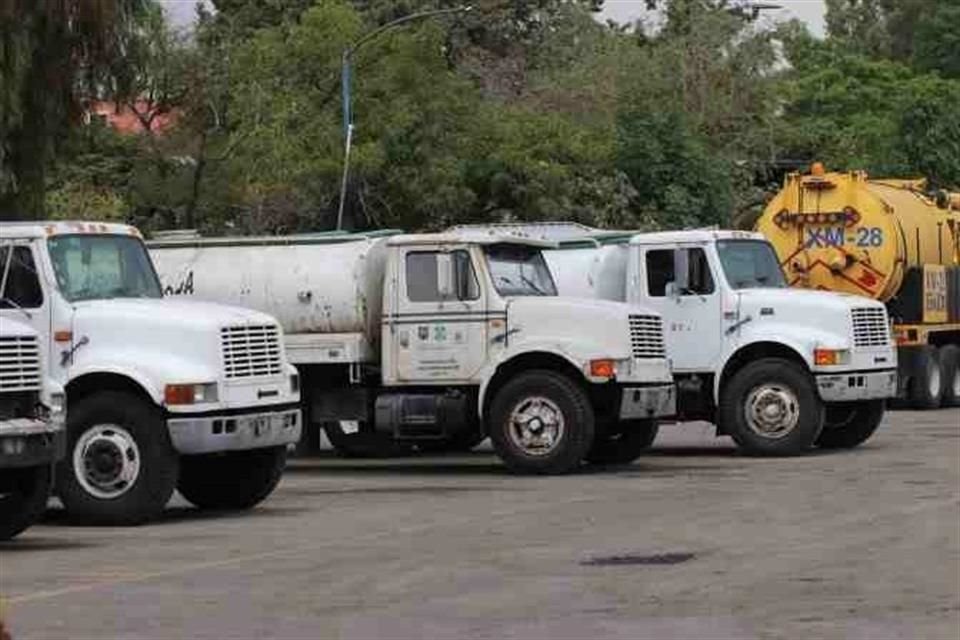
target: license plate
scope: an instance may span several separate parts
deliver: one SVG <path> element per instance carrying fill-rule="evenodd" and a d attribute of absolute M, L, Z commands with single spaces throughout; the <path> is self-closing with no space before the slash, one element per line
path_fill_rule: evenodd
<path fill-rule="evenodd" d="M 344 434 L 354 434 L 359 432 L 359 421 L 353 420 L 346 420 L 344 421 L 340 421 L 341 430 L 342 430 Z"/>

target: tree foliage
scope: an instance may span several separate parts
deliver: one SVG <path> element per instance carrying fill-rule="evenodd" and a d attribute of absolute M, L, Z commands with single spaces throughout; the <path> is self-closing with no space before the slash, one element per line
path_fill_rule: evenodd
<path fill-rule="evenodd" d="M 647 0 L 660 16 L 659 27 L 606 25 L 597 21 L 595 0 L 478 0 L 471 11 L 418 20 L 378 33 L 352 55 L 354 135 L 346 202 L 346 226 L 436 229 L 462 222 L 569 219 L 600 226 L 656 228 L 749 223 L 778 184 L 779 173 L 819 158 L 834 167 L 897 175 L 925 175 L 944 187 L 960 183 L 960 107 L 958 0 L 828 0 L 828 35 L 817 40 L 798 22 L 768 28 L 749 3 L 738 0 Z M 214 0 L 215 11 L 202 10 L 191 38 L 171 31 L 151 1 L 143 0 L 134 28 L 113 27 L 113 40 L 126 54 L 96 66 L 93 51 L 69 74 L 97 81 L 75 84 L 139 109 L 144 118 L 176 112 L 178 125 L 170 132 L 127 137 L 100 126 L 68 127 L 69 118 L 58 119 L 59 153 L 43 155 L 46 213 L 127 219 L 147 228 L 197 226 L 210 231 L 263 233 L 330 229 L 336 224 L 344 156 L 340 92 L 342 52 L 390 21 L 416 12 L 460 6 L 456 0 Z M 7 176 L 28 174 L 28 164 L 6 162 Z"/>
<path fill-rule="evenodd" d="M 80 87 L 94 87 L 102 72 L 112 59 L 123 55 L 123 42 L 144 7 L 144 0 L 61 0 L 57 2 L 38 2 L 34 0 L 5 0 L 0 6 L 0 218 L 15 215 L 38 215 L 43 209 L 45 171 L 57 148 L 57 143 L 77 120 L 80 112 Z"/>

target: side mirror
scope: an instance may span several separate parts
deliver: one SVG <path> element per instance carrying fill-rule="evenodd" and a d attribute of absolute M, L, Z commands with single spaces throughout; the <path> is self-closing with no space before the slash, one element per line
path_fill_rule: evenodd
<path fill-rule="evenodd" d="M 446 253 L 441 253 L 437 255 L 437 283 L 439 296 L 441 300 L 456 299 L 455 281 L 453 271 L 453 262 L 450 254 Z"/>

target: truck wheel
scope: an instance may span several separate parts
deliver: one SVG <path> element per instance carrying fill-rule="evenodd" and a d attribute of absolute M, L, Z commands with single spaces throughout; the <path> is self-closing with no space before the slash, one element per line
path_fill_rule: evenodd
<path fill-rule="evenodd" d="M 743 450 L 754 455 L 796 455 L 804 452 L 813 446 L 822 429 L 824 417 L 823 405 L 816 390 L 814 381 L 808 372 L 792 361 L 779 358 L 765 358 L 750 363 L 734 374 L 721 393 L 719 419 L 724 432 L 729 433 Z"/>
<path fill-rule="evenodd" d="M 181 459 L 181 470 L 177 488 L 188 501 L 202 509 L 249 509 L 262 501 L 275 489 L 281 478 L 286 463 L 286 446 L 207 455 L 185 456 Z"/>
<path fill-rule="evenodd" d="M 40 518 L 46 509 L 52 482 L 52 465 L 44 465 L 35 467 L 7 469 L 0 472 L 0 540 L 8 540 L 16 536 Z"/>
<path fill-rule="evenodd" d="M 510 470 L 517 473 L 544 474 L 557 474 L 570 472 L 578 467 L 594 439 L 594 413 L 586 392 L 566 376 L 547 370 L 534 370 L 520 374 L 498 391 L 490 407 L 488 431 L 496 452 Z"/>
<path fill-rule="evenodd" d="M 883 418 L 885 407 L 884 399 L 834 406 L 828 406 L 826 410 L 824 427 L 816 443 L 820 448 L 829 449 L 840 449 L 856 447 L 869 439 L 879 426 Z"/>
<path fill-rule="evenodd" d="M 607 434 L 598 434 L 585 459 L 593 464 L 610 465 L 630 464 L 652 445 L 658 433 L 659 426 L 655 420 L 636 420 L 618 424 L 619 432 Z"/>
<path fill-rule="evenodd" d="M 56 490 L 70 516 L 98 524 L 121 525 L 141 524 L 159 515 L 172 495 L 178 475 L 178 459 L 159 409 L 131 393 L 104 391 L 86 397 L 69 407 L 67 421 L 68 453 L 57 467 Z"/>
<path fill-rule="evenodd" d="M 409 452 L 409 447 L 404 446 L 394 440 L 390 434 L 364 430 L 371 425 L 360 423 L 360 430 L 354 433 L 346 433 L 340 421 L 328 421 L 322 423 L 323 430 L 338 455 L 347 458 L 385 458 L 401 456 Z"/>
<path fill-rule="evenodd" d="M 909 394 L 910 405 L 916 409 L 934 409 L 939 407 L 943 394 L 944 378 L 940 360 L 936 348 L 930 345 L 925 345 L 918 348 L 915 357 L 913 370 L 914 374 L 910 383 Z"/>
<path fill-rule="evenodd" d="M 960 406 L 960 348 L 956 345 L 946 345 L 940 349 L 940 361 L 943 378 L 943 393 L 941 401 L 943 407 L 956 407 Z"/>

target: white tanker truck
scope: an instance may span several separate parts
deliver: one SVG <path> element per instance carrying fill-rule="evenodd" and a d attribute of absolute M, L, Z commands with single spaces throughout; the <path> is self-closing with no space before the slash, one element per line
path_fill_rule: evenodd
<path fill-rule="evenodd" d="M 378 233 L 252 238 L 154 240 L 149 246 L 167 293 L 249 307 L 275 315 L 285 331 L 287 354 L 300 371 L 306 412 L 312 422 L 321 424 L 335 448 L 348 455 L 384 453 L 384 442 L 426 448 L 474 444 L 489 434 L 499 456 L 512 471 L 531 473 L 562 473 L 575 469 L 583 461 L 623 463 L 634 459 L 656 434 L 656 418 L 674 414 L 675 398 L 659 314 L 617 302 L 560 298 L 540 250 L 549 243 L 493 235 L 463 233 L 404 235 Z"/>
<path fill-rule="evenodd" d="M 679 420 L 707 420 L 717 425 L 719 434 L 731 435 L 742 449 L 754 454 L 789 455 L 804 452 L 814 445 L 824 448 L 847 448 L 859 445 L 875 433 L 884 413 L 884 400 L 895 395 L 897 356 L 891 337 L 889 318 L 882 304 L 862 297 L 825 292 L 788 289 L 771 245 L 759 234 L 735 231 L 698 230 L 645 233 L 597 230 L 571 223 L 536 223 L 461 227 L 460 232 L 484 231 L 557 241 L 561 248 L 543 252 L 561 294 L 621 301 L 648 306 L 660 312 L 667 327 L 666 340 L 678 388 Z"/>
<path fill-rule="evenodd" d="M 55 491 L 72 517 L 103 524 L 139 524 L 159 515 L 175 489 L 200 508 L 248 509 L 267 497 L 279 482 L 285 463 L 287 445 L 298 441 L 301 431 L 297 374 L 283 354 L 281 330 L 270 316 L 242 309 L 162 299 L 162 290 L 138 231 L 127 225 L 52 221 L 0 223 L 0 256 L 6 257 L 0 320 L 5 328 L 15 322 L 29 326 L 36 335 L 36 363 L 66 394 L 66 454 L 57 466 Z M 4 362 L 5 353 L 0 352 L 0 380 L 19 363 Z"/>

